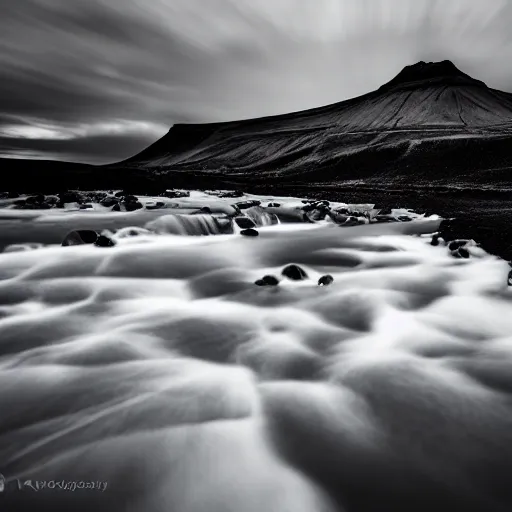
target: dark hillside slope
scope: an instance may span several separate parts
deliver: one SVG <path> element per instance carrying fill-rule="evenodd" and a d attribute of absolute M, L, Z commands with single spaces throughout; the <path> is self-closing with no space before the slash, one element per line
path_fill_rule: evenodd
<path fill-rule="evenodd" d="M 240 183 L 307 181 L 332 183 L 349 180 L 446 181 L 481 181 L 481 176 L 499 176 L 506 183 L 509 179 L 507 169 L 512 167 L 512 94 L 491 89 L 457 69 L 450 61 L 437 63 L 421 63 L 407 67 L 393 79 L 376 91 L 354 99 L 314 109 L 278 116 L 223 123 L 173 126 L 164 137 L 137 155 L 116 165 L 127 169 L 132 168 L 175 177 L 184 182 L 207 178 L 235 180 Z"/>

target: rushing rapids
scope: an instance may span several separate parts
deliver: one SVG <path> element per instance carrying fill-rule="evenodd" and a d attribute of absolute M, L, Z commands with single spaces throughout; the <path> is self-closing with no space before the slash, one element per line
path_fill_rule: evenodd
<path fill-rule="evenodd" d="M 512 377 L 512 296 L 507 283 L 508 265 L 468 240 L 448 245 L 436 234 L 441 220 L 405 210 L 380 213 L 370 205 L 306 203 L 296 198 L 243 196 L 234 198 L 199 192 L 180 198 L 136 198 L 142 207 L 132 211 L 115 211 L 95 203 L 87 210 L 69 202 L 63 209 L 18 210 L 5 198 L 0 218 L 0 471 L 8 481 L 0 502 L 9 511 L 186 512 L 335 512 L 435 510 L 447 505 L 467 511 L 509 511 L 512 503 Z M 60 489 L 44 482 L 104 482 L 104 487 Z M 240 236 L 252 228 L 259 236 Z M 100 236 L 112 242 L 98 244 Z"/>

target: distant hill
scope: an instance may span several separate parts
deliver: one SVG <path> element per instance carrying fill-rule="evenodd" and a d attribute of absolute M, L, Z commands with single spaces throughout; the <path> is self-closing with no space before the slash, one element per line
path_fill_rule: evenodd
<path fill-rule="evenodd" d="M 333 183 L 363 180 L 367 183 L 451 183 L 506 184 L 510 179 L 512 164 L 512 94 L 494 90 L 459 70 L 451 61 L 433 63 L 422 62 L 405 68 L 397 76 L 374 92 L 349 100 L 327 106 L 289 114 L 248 120 L 207 124 L 177 124 L 162 138 L 137 155 L 116 165 L 121 167 L 142 169 L 186 183 L 205 179 L 226 179 L 241 183 Z"/>

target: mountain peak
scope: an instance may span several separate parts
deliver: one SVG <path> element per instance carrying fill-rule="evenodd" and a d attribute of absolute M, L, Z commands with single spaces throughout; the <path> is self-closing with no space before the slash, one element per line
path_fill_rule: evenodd
<path fill-rule="evenodd" d="M 383 86 L 380 89 L 416 87 L 438 85 L 458 85 L 487 86 L 482 82 L 474 79 L 457 68 L 454 63 L 448 60 L 437 62 L 427 62 L 421 61 L 415 64 L 407 66 L 394 78 Z"/>

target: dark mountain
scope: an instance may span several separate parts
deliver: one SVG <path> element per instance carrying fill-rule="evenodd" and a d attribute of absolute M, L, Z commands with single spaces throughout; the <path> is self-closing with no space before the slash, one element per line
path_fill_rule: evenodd
<path fill-rule="evenodd" d="M 421 62 L 405 68 L 394 78 L 375 91 L 356 98 L 326 106 L 283 115 L 229 122 L 204 124 L 176 124 L 159 140 L 135 156 L 117 164 L 99 166 L 45 161 L 0 159 L 0 167 L 16 188 L 48 189 L 61 188 L 118 188 L 158 189 L 163 186 L 200 187 L 319 187 L 334 186 L 402 189 L 412 187 L 432 187 L 511 188 L 512 164 L 512 94 L 494 90 L 459 70 L 451 61 L 433 63 Z"/>
<path fill-rule="evenodd" d="M 340 183 L 350 181 L 388 185 L 455 184 L 508 184 L 512 164 L 512 94 L 494 90 L 464 73 L 449 61 L 434 63 L 421 62 L 405 68 L 397 76 L 374 92 L 346 101 L 318 108 L 284 115 L 230 122 L 206 124 L 177 124 L 161 139 L 137 155 L 115 166 L 127 169 L 139 169 L 183 185 L 205 180 L 213 184 L 220 180 L 242 184 Z"/>

